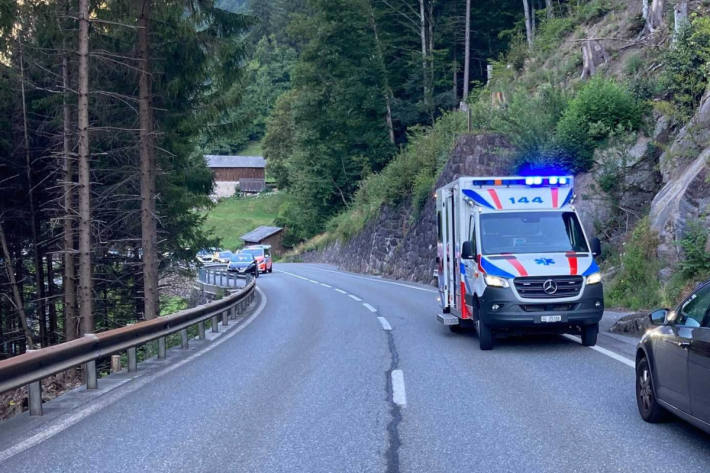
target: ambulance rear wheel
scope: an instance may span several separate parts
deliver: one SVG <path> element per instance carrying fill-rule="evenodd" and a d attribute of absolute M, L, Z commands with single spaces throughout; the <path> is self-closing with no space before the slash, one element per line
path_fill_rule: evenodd
<path fill-rule="evenodd" d="M 480 350 L 489 350 L 493 349 L 494 343 L 494 337 L 492 332 L 490 328 L 483 322 L 479 320 L 477 323 L 477 331 L 479 340 L 479 344 Z"/>

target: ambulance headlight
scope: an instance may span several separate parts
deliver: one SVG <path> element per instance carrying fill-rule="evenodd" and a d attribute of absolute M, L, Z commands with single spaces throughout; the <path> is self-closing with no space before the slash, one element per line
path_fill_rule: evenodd
<path fill-rule="evenodd" d="M 507 280 L 503 278 L 496 276 L 486 274 L 485 277 L 485 282 L 488 286 L 505 288 L 509 287 L 509 284 Z"/>
<path fill-rule="evenodd" d="M 600 283 L 602 278 L 600 272 L 595 272 L 588 276 L 586 281 L 588 285 Z"/>

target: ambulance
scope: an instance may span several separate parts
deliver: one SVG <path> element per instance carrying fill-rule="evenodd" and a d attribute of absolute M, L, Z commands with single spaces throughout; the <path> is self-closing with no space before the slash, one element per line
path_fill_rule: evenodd
<path fill-rule="evenodd" d="M 601 253 L 599 239 L 588 240 L 574 206 L 574 177 L 563 176 L 492 177 L 462 177 L 436 191 L 437 243 L 437 275 L 441 313 L 437 314 L 437 320 L 456 332 L 469 327 L 476 329 L 481 350 L 492 350 L 497 335 L 534 331 L 580 333 L 583 346 L 595 345 L 604 308 L 603 290 L 600 270 L 594 258 Z"/>

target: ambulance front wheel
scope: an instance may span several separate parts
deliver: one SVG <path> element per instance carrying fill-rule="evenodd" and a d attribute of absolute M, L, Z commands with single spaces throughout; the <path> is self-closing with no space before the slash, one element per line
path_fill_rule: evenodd
<path fill-rule="evenodd" d="M 480 320 L 477 323 L 477 331 L 479 340 L 479 344 L 480 350 L 489 350 L 493 349 L 494 343 L 494 337 L 490 327 Z"/>
<path fill-rule="evenodd" d="M 599 325 L 597 322 L 596 324 L 581 326 L 581 337 L 583 346 L 592 346 L 596 345 L 598 336 L 599 329 Z"/>

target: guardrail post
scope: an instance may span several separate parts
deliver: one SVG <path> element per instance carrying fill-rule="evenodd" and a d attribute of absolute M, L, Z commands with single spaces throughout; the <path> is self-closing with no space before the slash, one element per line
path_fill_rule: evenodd
<path fill-rule="evenodd" d="M 132 347 L 127 349 L 128 363 L 128 373 L 137 371 L 137 360 L 136 347 Z"/>
<path fill-rule="evenodd" d="M 43 412 L 41 394 L 41 381 L 39 380 L 34 382 L 33 382 L 28 385 L 29 405 L 30 416 L 42 416 Z"/>
<path fill-rule="evenodd" d="M 211 331 L 214 333 L 218 333 L 219 331 L 218 320 L 218 316 L 213 316 L 211 320 L 212 327 Z"/>
<path fill-rule="evenodd" d="M 161 337 L 159 338 L 158 339 L 158 359 L 162 360 L 166 358 L 166 339 L 165 337 Z"/>
<path fill-rule="evenodd" d="M 205 323 L 204 321 L 200 321 L 199 323 L 198 321 L 198 327 L 199 339 L 201 340 L 205 340 L 206 336 L 205 335 Z"/>
<path fill-rule="evenodd" d="M 86 363 L 87 379 L 87 390 L 97 389 L 97 380 L 96 361 L 92 360 Z"/>
<path fill-rule="evenodd" d="M 181 339 L 181 348 L 184 349 L 188 349 L 189 345 L 187 329 L 183 329 L 180 331 Z"/>
<path fill-rule="evenodd" d="M 224 310 L 222 314 L 222 324 L 223 326 L 227 326 L 228 325 L 229 311 L 230 310 Z"/>
<path fill-rule="evenodd" d="M 220 272 L 220 286 L 224 287 L 224 273 L 222 272 Z"/>

